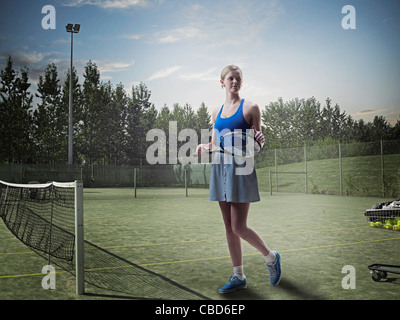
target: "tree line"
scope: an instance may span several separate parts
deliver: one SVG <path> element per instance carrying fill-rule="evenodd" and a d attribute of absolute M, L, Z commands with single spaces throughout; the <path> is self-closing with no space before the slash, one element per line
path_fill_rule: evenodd
<path fill-rule="evenodd" d="M 146 149 L 152 142 L 146 141 L 146 133 L 153 128 L 158 128 L 168 134 L 169 121 L 177 121 L 178 131 L 191 127 L 201 138 L 201 129 L 211 129 L 211 117 L 204 102 L 195 111 L 190 104 L 157 107 L 150 101 L 151 92 L 143 82 L 133 86 L 128 93 L 121 82 L 114 87 L 110 81 L 106 82 L 100 81 L 100 73 L 96 64 L 90 61 L 84 67 L 82 83 L 74 67 L 72 71 L 73 109 L 73 164 L 90 164 L 136 165 L 145 164 Z M 49 64 L 39 77 L 36 93 L 32 94 L 29 79 L 29 70 L 26 66 L 18 72 L 14 69 L 12 57 L 8 56 L 6 65 L 0 72 L 0 163 L 67 163 L 68 149 L 69 99 L 69 82 L 71 70 L 67 70 L 65 77 L 66 81 L 61 86 L 57 66 L 53 63 Z M 392 127 L 383 116 L 376 116 L 373 122 L 366 123 L 362 120 L 356 121 L 341 111 L 338 105 L 332 106 L 331 100 L 327 99 L 324 107 L 313 97 L 306 99 L 296 99 L 286 102 L 281 99 L 262 108 L 263 129 L 268 148 L 279 148 L 294 147 L 306 144 L 342 142 L 362 142 L 378 140 L 400 140 L 400 120 Z M 34 103 L 34 94 L 38 102 Z"/>
<path fill-rule="evenodd" d="M 367 142 L 383 140 L 400 140 L 400 120 L 393 126 L 382 116 L 375 116 L 372 122 L 366 123 L 363 119 L 355 120 L 340 109 L 339 105 L 332 105 L 332 100 L 327 98 L 324 106 L 313 97 L 306 99 L 294 99 L 285 103 L 281 98 L 275 102 L 271 102 L 262 112 L 262 119 L 264 126 L 263 130 L 266 137 L 266 144 L 271 148 L 286 148 L 304 146 L 337 144 L 338 143 L 348 143 Z"/>
<path fill-rule="evenodd" d="M 75 67 L 72 71 L 73 109 L 73 164 L 94 164 L 133 165 L 145 164 L 146 149 L 149 144 L 146 140 L 146 132 L 153 128 L 159 128 L 168 133 L 169 121 L 177 121 L 179 128 L 193 128 L 200 134 L 201 129 L 210 128 L 211 118 L 203 102 L 196 111 L 188 104 L 181 106 L 175 103 L 171 109 L 165 105 L 158 111 L 150 101 L 151 92 L 143 82 L 133 86 L 129 94 L 121 83 L 113 87 L 111 83 L 100 81 L 100 73 L 96 64 L 90 61 L 84 66 L 83 81 L 81 85 Z M 43 74 L 39 76 L 36 97 L 38 101 L 36 106 L 33 106 L 33 94 L 28 90 L 31 86 L 28 77 L 29 70 L 25 67 L 19 73 L 14 70 L 11 56 L 9 56 L 6 67 L 0 71 L 0 163 L 66 163 L 68 150 L 69 102 L 69 88 L 70 70 L 67 71 L 65 84 L 61 85 L 56 65 L 52 63 L 48 65 Z"/>

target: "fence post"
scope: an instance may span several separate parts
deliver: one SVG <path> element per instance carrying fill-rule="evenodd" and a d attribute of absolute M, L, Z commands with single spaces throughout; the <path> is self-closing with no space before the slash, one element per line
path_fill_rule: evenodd
<path fill-rule="evenodd" d="M 134 198 L 138 197 L 137 196 L 137 168 L 134 168 L 134 178 L 133 176 L 134 184 Z"/>
<path fill-rule="evenodd" d="M 342 168 L 342 157 L 341 148 L 341 144 L 339 141 L 339 169 L 340 173 L 339 171 L 340 177 L 340 195 L 343 196 L 343 185 Z"/>
<path fill-rule="evenodd" d="M 186 197 L 188 197 L 188 187 L 187 174 L 187 170 L 185 167 L 184 172 L 185 188 Z"/>
<path fill-rule="evenodd" d="M 278 175 L 277 160 L 277 150 L 276 148 L 274 149 L 275 153 L 275 167 L 276 183 L 276 192 L 278 192 Z"/>
<path fill-rule="evenodd" d="M 270 195 L 272 195 L 272 170 L 269 170 L 269 179 L 270 191 Z"/>
<path fill-rule="evenodd" d="M 400 196 L 400 170 L 399 168 L 397 176 L 398 180 L 398 191 L 397 194 L 399 198 Z"/>
<path fill-rule="evenodd" d="M 308 194 L 308 187 L 307 170 L 307 158 L 306 143 L 304 146 L 304 150 L 305 166 L 305 194 Z"/>
<path fill-rule="evenodd" d="M 382 197 L 385 198 L 385 193 L 384 172 L 384 162 L 383 145 L 383 141 L 381 138 L 380 142 L 381 150 L 381 167 L 382 183 Z"/>

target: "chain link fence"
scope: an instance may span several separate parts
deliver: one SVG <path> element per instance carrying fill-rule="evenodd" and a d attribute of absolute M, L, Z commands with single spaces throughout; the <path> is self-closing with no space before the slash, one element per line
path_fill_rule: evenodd
<path fill-rule="evenodd" d="M 400 197 L 400 141 L 379 141 L 375 142 L 316 146 L 307 146 L 295 148 L 268 150 L 259 161 L 259 170 L 268 169 L 268 191 L 273 192 L 299 192 L 317 194 L 353 195 L 389 197 Z"/>
<path fill-rule="evenodd" d="M 307 146 L 294 148 L 266 150 L 256 156 L 257 174 L 261 191 L 318 194 L 347 195 L 390 197 L 400 197 L 400 141 L 391 141 L 315 146 Z M 0 165 L 0 180 L 18 183 L 57 181 L 61 182 L 79 180 L 83 181 L 85 187 L 178 187 L 183 188 L 208 187 L 211 164 L 207 164 L 122 166 L 108 165 L 95 165 L 89 166 L 69 165 L 44 165 L 40 164 L 32 165 Z"/>

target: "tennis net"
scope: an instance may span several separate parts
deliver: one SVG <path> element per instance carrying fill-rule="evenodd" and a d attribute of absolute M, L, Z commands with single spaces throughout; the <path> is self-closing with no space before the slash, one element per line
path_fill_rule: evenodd
<path fill-rule="evenodd" d="M 48 260 L 48 264 L 53 264 L 75 275 L 76 279 L 76 294 L 85 294 L 84 283 L 116 293 L 121 293 L 129 298 L 140 299 L 208 299 L 208 298 L 167 278 L 116 255 L 88 241 L 83 239 L 83 186 L 81 182 L 63 183 L 54 182 L 43 184 L 18 184 L 8 183 L 0 180 L 0 216 L 9 230 L 21 241 L 39 255 Z"/>
<path fill-rule="evenodd" d="M 30 185 L 13 184 L 0 181 L 0 215 L 6 225 L 11 232 L 26 245 L 32 249 L 39 252 L 43 255 L 49 256 L 67 261 L 72 261 L 74 253 L 75 225 L 74 184 L 66 183 L 28 184 Z"/>
<path fill-rule="evenodd" d="M 67 183 L 52 182 L 43 184 L 17 184 L 0 181 L 0 216 L 7 227 L 16 237 L 36 253 L 48 260 L 48 264 L 53 264 L 75 274 L 77 279 L 77 294 L 83 294 L 83 188 L 82 183 L 78 181 Z"/>

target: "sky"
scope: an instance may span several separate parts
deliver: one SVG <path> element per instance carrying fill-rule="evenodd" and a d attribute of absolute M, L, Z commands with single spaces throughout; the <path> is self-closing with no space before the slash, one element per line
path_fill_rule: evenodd
<path fill-rule="evenodd" d="M 240 96 L 256 103 L 262 108 L 281 97 L 284 101 L 314 97 L 324 106 L 327 97 L 355 120 L 372 121 L 375 116 L 384 116 L 393 126 L 400 117 L 400 1 L 391 0 L 160 0 L 0 0 L 0 69 L 4 69 L 8 55 L 12 57 L 15 70 L 28 66 L 32 92 L 36 91 L 36 83 L 49 63 L 56 63 L 62 84 L 70 64 L 71 36 L 64 28 L 69 23 L 81 25 L 80 33 L 74 35 L 74 64 L 82 83 L 85 64 L 90 60 L 97 64 L 103 82 L 110 81 L 114 87 L 122 82 L 128 94 L 133 86 L 143 81 L 151 92 L 150 100 L 159 111 L 165 104 L 172 109 L 173 103 L 190 104 L 196 111 L 203 101 L 210 112 L 224 104 L 225 94 L 220 85 L 219 78 L 222 69 L 231 63 L 240 66 L 243 71 L 243 86 Z M 47 5 L 54 6 L 54 19 L 50 19 L 49 11 L 42 9 Z M 53 28 L 43 28 L 42 21 L 48 24 L 54 21 Z M 353 5 L 354 11 L 343 10 L 346 5 Z M 350 24 L 353 28 L 343 27 Z"/>

